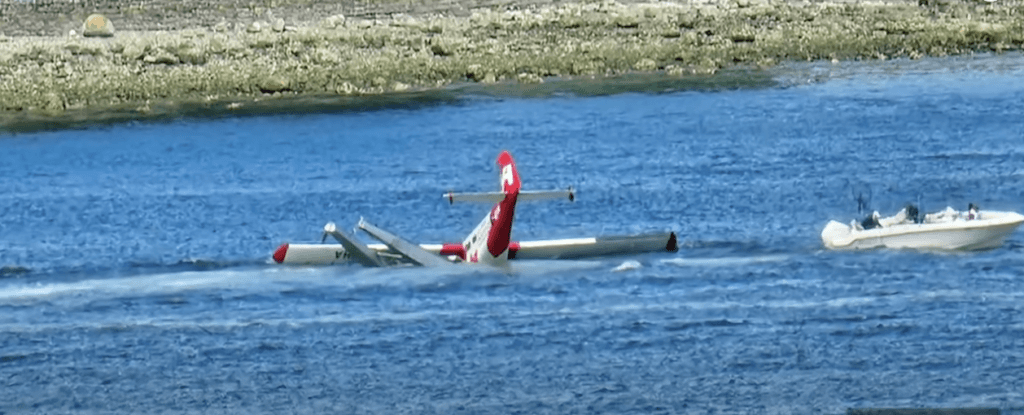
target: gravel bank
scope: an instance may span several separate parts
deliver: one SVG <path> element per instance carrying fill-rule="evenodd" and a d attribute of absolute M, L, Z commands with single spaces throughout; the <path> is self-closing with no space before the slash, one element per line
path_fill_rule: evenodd
<path fill-rule="evenodd" d="M 440 2 L 427 5 L 396 1 L 324 3 L 307 1 L 225 2 L 158 1 L 124 5 L 118 2 L 98 0 L 72 10 L 46 9 L 66 3 L 45 3 L 36 11 L 4 4 L 0 43 L 0 129 L 19 129 L 25 119 L 42 120 L 48 128 L 59 128 L 72 120 L 150 117 L 158 106 L 162 115 L 176 111 L 231 111 L 254 101 L 294 97 L 311 98 L 375 96 L 429 90 L 461 82 L 489 84 L 538 84 L 554 78 L 600 78 L 634 72 L 659 72 L 671 77 L 712 77 L 725 67 L 764 68 L 785 60 L 836 60 L 909 58 L 1019 49 L 1024 45 L 1024 8 L 1021 3 L 938 1 L 930 3 L 798 3 L 767 0 L 638 3 L 632 2 Z M 107 14 L 116 29 L 113 37 L 89 38 L 66 34 L 96 10 Z M 20 19 L 27 21 L 53 20 L 39 33 L 31 33 L 32 24 L 11 24 Z"/>

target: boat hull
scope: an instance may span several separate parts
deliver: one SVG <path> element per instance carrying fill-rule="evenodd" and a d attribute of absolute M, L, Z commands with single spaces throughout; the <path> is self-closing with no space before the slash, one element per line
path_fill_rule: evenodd
<path fill-rule="evenodd" d="M 886 248 L 935 250 L 977 250 L 992 249 L 1001 246 L 1011 233 L 1024 222 L 1024 216 L 1013 212 L 995 212 L 986 211 L 982 220 L 957 220 L 939 223 L 913 224 L 906 224 L 866 230 L 857 230 L 833 220 L 826 226 L 821 235 L 824 245 L 830 249 L 863 249 Z"/>

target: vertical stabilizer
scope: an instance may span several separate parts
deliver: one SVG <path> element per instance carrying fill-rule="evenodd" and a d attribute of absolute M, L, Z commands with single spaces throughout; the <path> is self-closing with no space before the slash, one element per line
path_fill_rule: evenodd
<path fill-rule="evenodd" d="M 500 184 L 503 192 L 507 195 L 514 193 L 518 193 L 521 187 L 520 178 L 513 159 L 511 155 L 508 151 L 504 151 L 497 157 L 497 163 L 499 167 L 500 177 Z"/>
<path fill-rule="evenodd" d="M 508 259 L 508 251 L 515 208 L 521 186 L 521 182 L 513 158 L 509 152 L 503 151 L 496 160 L 499 170 L 499 179 L 503 198 L 493 206 L 488 216 L 483 219 L 473 232 L 465 241 L 463 245 L 466 249 L 466 260 L 472 262 L 487 262 L 504 261 Z"/>
<path fill-rule="evenodd" d="M 491 213 L 491 228 L 487 239 L 488 251 L 494 257 L 501 256 L 504 252 L 506 260 L 515 209 L 521 185 L 520 178 L 513 159 L 508 151 L 503 151 L 496 160 L 501 172 L 501 185 L 505 198 L 495 206 Z"/>

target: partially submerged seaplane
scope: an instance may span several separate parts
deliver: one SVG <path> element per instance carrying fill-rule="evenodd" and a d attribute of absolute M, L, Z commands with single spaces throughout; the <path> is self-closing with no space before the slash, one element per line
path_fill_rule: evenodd
<path fill-rule="evenodd" d="M 1014 212 L 992 211 L 982 211 L 971 203 L 966 212 L 959 212 L 948 206 L 945 210 L 925 215 L 919 215 L 916 207 L 910 205 L 891 217 L 880 217 L 876 211 L 862 222 L 852 221 L 848 226 L 833 220 L 828 223 L 823 230 L 821 236 L 824 245 L 830 249 L 848 249 L 897 248 L 936 250 L 981 250 L 999 247 L 1015 229 L 1024 222 L 1024 216 Z"/>
<path fill-rule="evenodd" d="M 503 267 L 512 259 L 574 259 L 601 256 L 677 250 L 676 235 L 672 232 L 637 235 L 516 242 L 511 240 L 511 232 L 517 201 L 564 199 L 573 201 L 575 196 L 572 189 L 551 191 L 522 191 L 520 177 L 512 157 L 506 150 L 497 157 L 502 192 L 470 193 L 463 194 L 449 193 L 442 195 L 450 203 L 462 202 L 495 203 L 490 211 L 463 243 L 427 244 L 415 244 L 360 219 L 357 227 L 381 243 L 363 244 L 352 235 L 341 230 L 332 222 L 323 227 L 324 238 L 332 236 L 340 245 L 310 244 L 282 244 L 272 256 L 277 263 L 326 265 L 353 262 L 370 267 L 377 267 L 401 265 L 442 266 L 458 262 L 479 263 Z"/>

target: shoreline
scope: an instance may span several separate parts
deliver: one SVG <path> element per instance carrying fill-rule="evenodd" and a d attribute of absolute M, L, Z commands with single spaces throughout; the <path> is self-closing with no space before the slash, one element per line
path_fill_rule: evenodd
<path fill-rule="evenodd" d="M 206 102 L 182 102 L 173 99 L 151 100 L 142 107 L 130 104 L 51 111 L 0 112 L 0 136 L 5 132 L 11 133 L 67 130 L 118 124 L 136 121 L 169 121 L 181 119 L 214 119 L 251 116 L 300 114 L 305 115 L 397 109 L 414 109 L 447 104 L 457 104 L 468 100 L 516 98 L 543 98 L 555 96 L 598 96 L 625 93 L 661 93 L 673 91 L 717 91 L 741 88 L 766 88 L 777 84 L 766 72 L 750 68 L 728 68 L 714 76 L 686 77 L 670 76 L 663 73 L 630 73 L 609 77 L 549 78 L 542 83 L 524 84 L 512 80 L 488 84 L 466 81 L 450 84 L 442 87 L 373 94 L 265 94 L 255 97 L 239 97 Z"/>
<path fill-rule="evenodd" d="M 329 102 L 364 98 L 398 100 L 419 94 L 444 96 L 444 91 L 464 83 L 501 88 L 528 88 L 555 79 L 607 79 L 634 74 L 654 74 L 684 85 L 695 80 L 710 82 L 735 68 L 770 68 L 783 61 L 833 61 L 936 57 L 981 52 L 1020 51 L 1024 42 L 1024 7 L 1019 3 L 979 3 L 954 1 L 925 5 L 906 3 L 793 3 L 769 0 L 726 0 L 701 4 L 674 2 L 624 4 L 612 1 L 517 6 L 458 13 L 393 14 L 372 19 L 333 15 L 293 25 L 276 16 L 273 7 L 261 12 L 264 18 L 178 30 L 117 31 L 111 38 L 84 38 L 80 36 L 0 37 L 0 131 L 76 128 L 84 125 L 172 117 L 176 114 L 202 114 L 205 108 L 223 116 L 248 104 L 247 111 L 289 112 L 289 102 Z M 273 101 L 280 105 L 248 105 L 260 101 Z"/>

